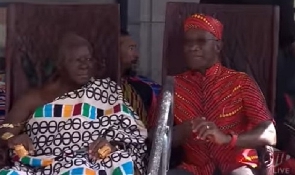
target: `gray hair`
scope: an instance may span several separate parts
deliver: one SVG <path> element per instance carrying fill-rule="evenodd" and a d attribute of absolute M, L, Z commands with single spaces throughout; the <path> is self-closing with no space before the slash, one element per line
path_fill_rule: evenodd
<path fill-rule="evenodd" d="M 59 44 L 57 55 L 57 61 L 56 59 L 57 65 L 57 66 L 61 66 L 59 65 L 62 64 L 65 59 L 65 57 L 66 53 L 78 48 L 84 46 L 88 47 L 89 51 L 92 53 L 93 50 L 89 41 L 82 37 L 72 32 L 68 32 L 70 33 L 66 33 L 62 38 Z"/>

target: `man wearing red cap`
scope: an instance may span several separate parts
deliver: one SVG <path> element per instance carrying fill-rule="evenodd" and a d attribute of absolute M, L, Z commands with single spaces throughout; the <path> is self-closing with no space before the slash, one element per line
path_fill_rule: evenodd
<path fill-rule="evenodd" d="M 169 170 L 168 174 L 177 174 L 212 175 L 215 169 L 219 169 L 223 174 L 238 175 L 247 175 L 254 174 L 258 161 L 255 149 L 262 146 L 276 144 L 276 132 L 271 115 L 267 107 L 262 93 L 254 80 L 244 73 L 235 71 L 222 66 L 219 61 L 219 57 L 222 46 L 221 42 L 223 26 L 218 20 L 212 17 L 199 14 L 194 14 L 185 21 L 184 28 L 184 51 L 187 64 L 189 71 L 180 74 L 175 77 L 175 87 L 174 118 L 175 124 L 172 143 L 173 147 L 183 146 L 185 154 L 182 162 L 178 169 Z"/>

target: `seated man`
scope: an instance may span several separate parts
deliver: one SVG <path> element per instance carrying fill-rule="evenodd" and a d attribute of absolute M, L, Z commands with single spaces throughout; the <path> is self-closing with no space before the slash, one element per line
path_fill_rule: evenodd
<path fill-rule="evenodd" d="M 12 154 L 13 166 L 1 170 L 0 174 L 43 174 L 52 175 L 63 174 L 67 175 L 72 174 L 80 175 L 85 174 L 134 174 L 134 169 L 138 170 L 141 174 L 145 172 L 145 167 L 144 163 L 146 148 L 144 143 L 147 136 L 147 132 L 142 123 L 127 105 L 123 101 L 122 89 L 109 79 L 91 79 L 93 60 L 90 43 L 84 39 L 74 34 L 67 34 L 63 39 L 59 48 L 57 66 L 57 73 L 49 82 L 40 88 L 31 90 L 15 103 L 7 118 L 1 126 L 2 139 L 16 154 Z"/>
<path fill-rule="evenodd" d="M 129 102 L 132 107 L 137 113 L 142 121 L 146 124 L 148 119 L 150 115 L 153 115 L 153 110 L 157 102 L 157 97 L 161 89 L 160 85 L 144 76 L 140 76 L 136 75 L 135 67 L 138 61 L 138 55 L 135 41 L 131 37 L 127 31 L 121 30 L 120 45 L 121 45 L 120 50 L 121 65 L 122 73 L 122 87 L 125 99 Z"/>
<path fill-rule="evenodd" d="M 212 175 L 215 169 L 219 169 L 223 174 L 240 175 L 246 175 L 255 174 L 255 169 L 258 163 L 257 155 L 255 148 L 267 145 L 276 145 L 276 132 L 271 115 L 266 105 L 262 93 L 254 80 L 244 73 L 235 71 L 224 67 L 220 64 L 219 59 L 222 43 L 221 44 L 223 26 L 218 20 L 211 17 L 199 14 L 195 14 L 186 20 L 184 26 L 184 51 L 185 57 L 189 70 L 179 75 L 175 76 L 174 120 L 176 125 L 173 132 L 172 147 L 182 146 L 185 153 L 183 160 L 178 169 L 169 170 L 168 174 L 181 174 Z"/>

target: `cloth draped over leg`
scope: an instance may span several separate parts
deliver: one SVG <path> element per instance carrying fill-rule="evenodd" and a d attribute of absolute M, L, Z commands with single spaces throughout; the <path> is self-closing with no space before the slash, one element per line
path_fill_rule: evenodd
<path fill-rule="evenodd" d="M 67 175 L 126 175 L 133 175 L 135 166 L 142 175 L 145 171 L 146 164 L 146 149 L 145 140 L 147 136 L 147 132 L 143 124 L 138 117 L 123 99 L 123 94 L 121 88 L 114 82 L 109 79 L 91 80 L 87 85 L 82 88 L 66 94 L 49 103 L 37 108 L 31 119 L 26 123 L 26 132 L 32 140 L 35 148 L 36 156 L 28 156 L 21 159 L 14 158 L 14 165 L 9 168 L 0 170 L 0 174 L 27 175 L 35 174 L 54 175 L 60 174 Z M 78 151 L 86 148 L 90 143 L 103 136 L 109 141 L 116 141 L 125 145 L 126 149 L 118 150 L 102 160 L 92 161 L 88 156 L 88 151 L 80 153 Z M 45 165 L 49 160 L 53 160 L 49 166 Z"/>

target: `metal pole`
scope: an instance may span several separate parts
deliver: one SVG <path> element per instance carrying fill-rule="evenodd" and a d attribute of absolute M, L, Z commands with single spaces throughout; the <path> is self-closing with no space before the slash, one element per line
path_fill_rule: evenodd
<path fill-rule="evenodd" d="M 170 149 L 171 141 L 171 131 L 172 127 L 171 122 L 173 125 L 173 115 L 171 118 L 171 106 L 173 102 L 174 88 L 174 81 L 173 77 L 168 76 L 165 81 L 164 86 L 162 90 L 162 97 L 160 101 L 161 102 L 159 110 L 157 114 L 158 118 L 157 121 L 155 136 L 153 141 L 152 146 L 149 162 L 148 171 L 148 175 L 160 175 L 158 174 L 166 175 L 169 166 L 168 165 L 170 161 L 169 162 L 171 147 Z"/>
<path fill-rule="evenodd" d="M 117 2 L 120 6 L 120 17 L 121 29 L 126 30 L 127 32 L 128 24 L 128 0 L 117 0 Z"/>

